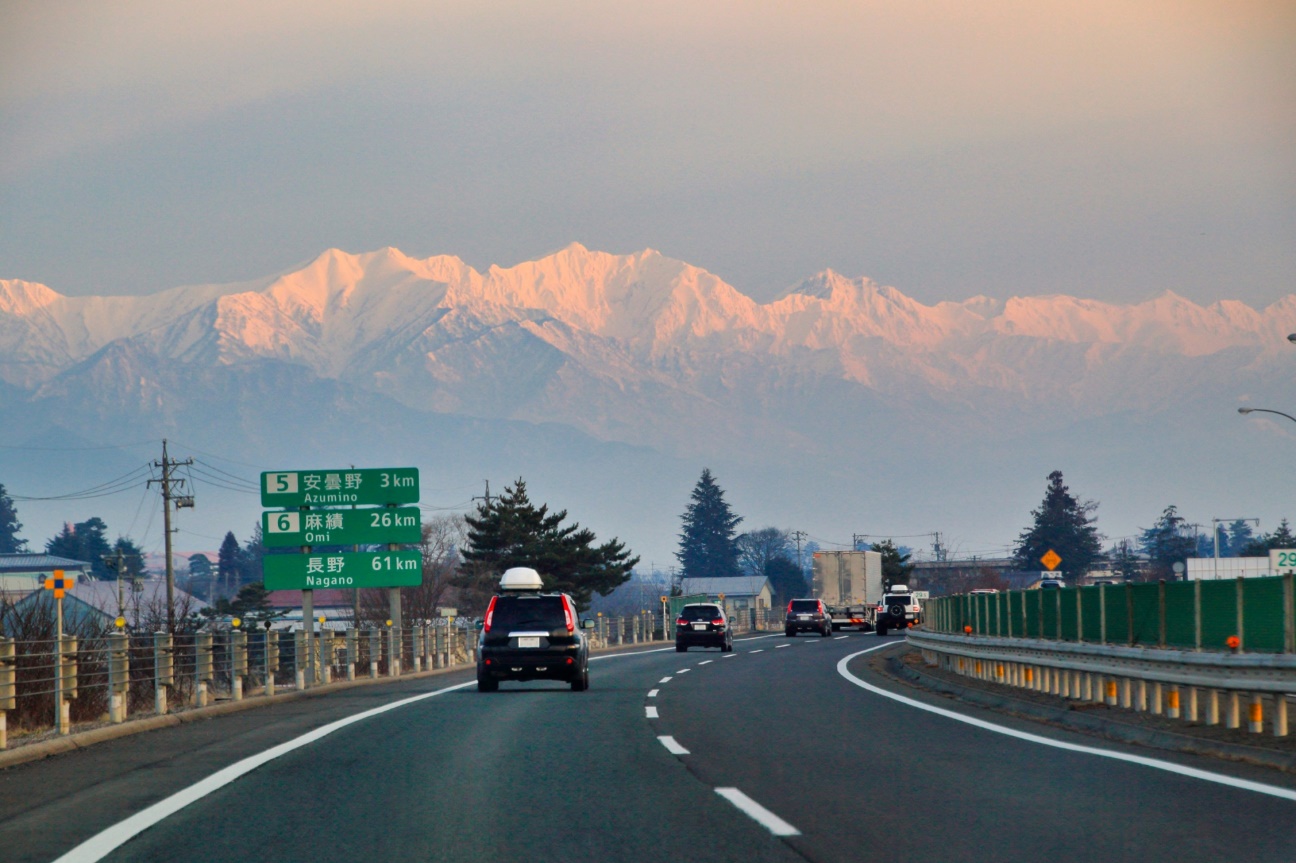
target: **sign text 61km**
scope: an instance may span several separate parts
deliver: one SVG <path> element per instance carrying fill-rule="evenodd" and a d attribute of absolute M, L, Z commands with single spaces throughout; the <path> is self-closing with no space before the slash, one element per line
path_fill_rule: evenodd
<path fill-rule="evenodd" d="M 268 590 L 307 590 L 335 588 L 361 588 L 419 586 L 422 580 L 422 556 L 420 550 L 404 551 L 289 554 L 271 554 L 263 557 L 263 571 L 265 586 Z"/>
<path fill-rule="evenodd" d="M 416 507 L 402 508 L 269 512 L 263 513 L 263 540 L 267 547 L 297 547 L 305 545 L 322 545 L 415 544 L 421 541 L 420 512 Z"/>
<path fill-rule="evenodd" d="M 419 472 L 417 468 L 395 468 L 265 472 L 261 473 L 261 504 L 265 507 L 283 507 L 359 505 L 389 505 L 417 503 L 419 499 Z"/>

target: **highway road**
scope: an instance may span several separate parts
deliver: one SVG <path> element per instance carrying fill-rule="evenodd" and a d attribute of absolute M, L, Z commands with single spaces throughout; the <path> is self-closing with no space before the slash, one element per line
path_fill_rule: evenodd
<path fill-rule="evenodd" d="M 1128 747 L 959 705 L 878 675 L 865 651 L 895 641 L 862 634 L 787 639 L 780 635 L 737 639 L 735 652 L 650 650 L 600 656 L 592 666 L 592 690 L 580 694 L 550 683 L 505 684 L 499 693 L 479 695 L 464 672 L 338 693 L 131 737 L 0 772 L 0 857 L 7 863 L 56 860 L 174 861 L 390 859 L 407 860 L 840 861 L 883 858 L 907 861 L 1292 861 L 1296 844 L 1296 778 L 1263 769 Z M 1203 778 L 1083 751 L 1084 747 L 1211 773 Z M 177 794 L 188 804 L 162 815 L 148 808 Z M 994 727 L 975 726 L 917 705 L 951 710 Z M 334 722 L 388 707 L 321 735 Z M 918 704 L 887 698 L 861 684 L 900 694 Z M 254 769 L 229 768 L 266 751 Z M 1021 731 L 1076 750 L 1011 735 Z"/>

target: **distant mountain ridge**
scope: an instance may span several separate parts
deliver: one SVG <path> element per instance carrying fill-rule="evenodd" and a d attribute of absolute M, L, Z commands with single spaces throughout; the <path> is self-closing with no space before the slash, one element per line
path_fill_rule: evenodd
<path fill-rule="evenodd" d="M 1202 306 L 1167 291 L 1146 302 L 1122 305 L 1066 296 L 983 298 L 925 305 L 890 287 L 824 270 L 761 304 L 710 272 L 649 250 L 618 256 L 574 245 L 537 260 L 479 271 L 452 256 L 413 259 L 393 248 L 355 255 L 334 249 L 285 272 L 237 284 L 178 287 L 148 296 L 66 297 L 38 283 L 0 279 L 0 417 L 18 437 L 74 424 L 91 440 L 125 427 L 185 434 L 196 440 L 249 442 L 263 452 L 353 459 L 377 445 L 435 459 L 451 442 L 478 452 L 474 470 L 490 470 L 495 453 L 506 451 L 525 469 L 527 440 L 544 440 L 556 463 L 573 464 L 601 445 L 636 447 L 643 465 L 660 455 L 690 466 L 704 460 L 758 469 L 773 459 L 809 488 L 842 470 L 873 477 L 891 470 L 893 485 L 914 469 L 976 472 L 980 459 L 1107 464 L 1113 445 L 1149 426 L 1180 436 L 1197 432 L 1175 426 L 1197 404 L 1225 414 L 1250 392 L 1291 392 L 1292 357 L 1284 335 L 1296 330 L 1296 294 L 1258 310 L 1228 299 Z M 598 457 L 614 465 L 626 453 L 610 449 Z M 1080 427 L 1095 422 L 1111 430 L 1100 437 Z"/>

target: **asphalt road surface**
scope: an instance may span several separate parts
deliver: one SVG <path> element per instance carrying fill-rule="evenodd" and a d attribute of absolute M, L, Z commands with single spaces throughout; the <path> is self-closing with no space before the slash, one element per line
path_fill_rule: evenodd
<path fill-rule="evenodd" d="M 868 635 L 785 638 L 781 635 L 736 640 L 735 652 L 658 650 L 601 656 L 592 666 L 592 689 L 581 694 L 551 683 L 504 684 L 499 693 L 478 694 L 465 672 L 371 687 L 148 733 L 0 772 L 0 860 L 52 861 L 74 849 L 75 859 L 121 861 L 533 860 L 658 861 L 840 861 L 883 858 L 906 861 L 1285 861 L 1296 860 L 1296 779 L 1274 771 L 1128 747 L 955 704 L 876 674 L 865 651 L 895 641 Z M 1215 781 L 1010 736 L 1013 729 L 1054 740 L 1211 772 Z M 994 724 L 980 727 L 879 695 L 846 675 L 908 698 Z M 329 730 L 329 724 L 419 695 L 426 696 Z M 162 815 L 148 808 L 179 793 L 186 804 Z M 1269 785 L 1271 793 L 1236 786 L 1249 781 Z"/>

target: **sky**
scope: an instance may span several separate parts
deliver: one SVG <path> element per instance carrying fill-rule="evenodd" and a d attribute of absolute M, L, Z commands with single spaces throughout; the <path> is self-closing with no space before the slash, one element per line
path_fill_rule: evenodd
<path fill-rule="evenodd" d="M 68 295 L 148 293 L 180 284 L 238 281 L 284 270 L 333 246 L 356 252 L 394 245 L 413 256 L 454 253 L 478 268 L 536 258 L 573 242 L 618 254 L 651 247 L 708 269 L 762 301 L 823 268 L 870 277 L 924 301 L 1053 292 L 1130 302 L 1171 290 L 1202 303 L 1232 297 L 1260 307 L 1293 291 L 1296 273 L 1296 3 L 1180 0 L 844 2 L 363 2 L 8 2 L 0 7 L 0 277 L 41 281 Z"/>

